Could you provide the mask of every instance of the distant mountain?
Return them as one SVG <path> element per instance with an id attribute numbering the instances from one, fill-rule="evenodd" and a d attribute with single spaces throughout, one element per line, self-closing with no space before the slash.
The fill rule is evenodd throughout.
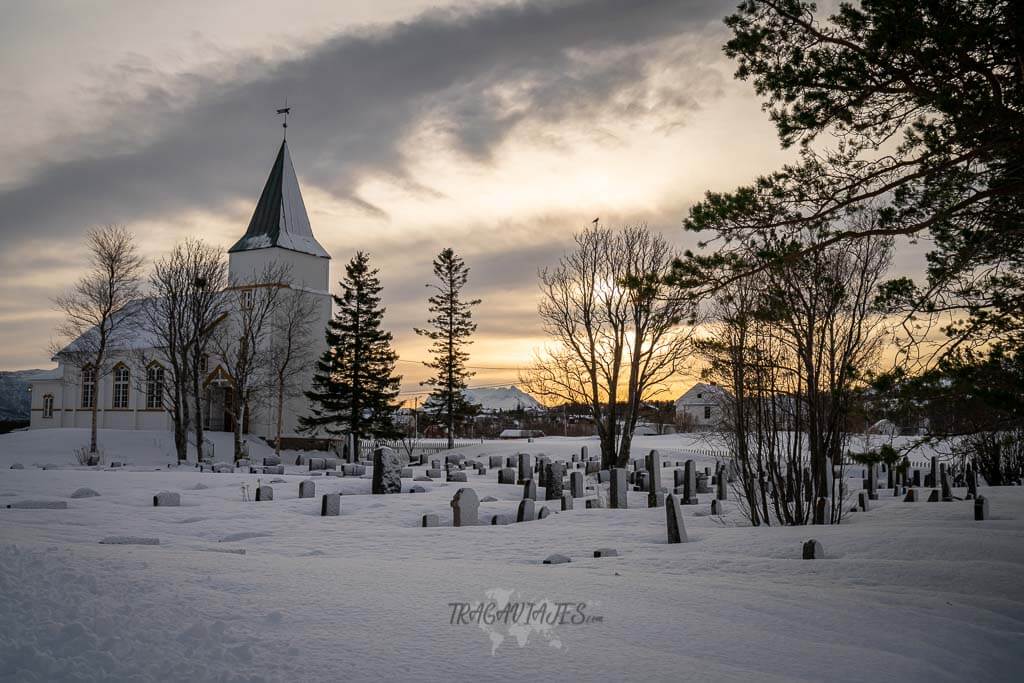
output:
<path id="1" fill-rule="evenodd" d="M 0 421 L 29 420 L 31 402 L 28 383 L 24 378 L 44 371 L 37 369 L 18 371 L 0 371 Z"/>
<path id="2" fill-rule="evenodd" d="M 481 406 L 482 412 L 512 411 L 521 409 L 530 410 L 543 410 L 543 406 L 532 396 L 513 385 L 507 387 L 467 389 L 464 393 L 468 402 Z"/>

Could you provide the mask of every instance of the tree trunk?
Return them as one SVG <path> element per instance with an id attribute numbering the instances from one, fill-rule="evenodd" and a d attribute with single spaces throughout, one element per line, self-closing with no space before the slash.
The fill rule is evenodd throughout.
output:
<path id="1" fill-rule="evenodd" d="M 275 454 L 280 457 L 281 445 L 281 441 L 283 429 L 283 414 L 284 392 L 284 379 L 279 376 L 278 387 L 278 398 L 277 405 L 276 428 Z"/>
<path id="2" fill-rule="evenodd" d="M 201 462 L 204 456 L 204 440 L 205 436 L 203 422 L 202 399 L 200 390 L 199 371 L 198 363 L 196 365 L 193 374 L 192 390 L 196 416 L 194 423 L 194 430 L 196 438 L 196 442 L 197 462 Z"/>

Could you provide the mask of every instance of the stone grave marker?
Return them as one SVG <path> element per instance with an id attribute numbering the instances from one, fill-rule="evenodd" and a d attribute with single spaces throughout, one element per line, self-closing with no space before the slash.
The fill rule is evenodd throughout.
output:
<path id="1" fill-rule="evenodd" d="M 453 526 L 457 527 L 466 526 L 473 526 L 478 524 L 479 499 L 475 491 L 471 488 L 461 488 L 456 493 L 451 502 L 451 506 L 453 511 Z"/>

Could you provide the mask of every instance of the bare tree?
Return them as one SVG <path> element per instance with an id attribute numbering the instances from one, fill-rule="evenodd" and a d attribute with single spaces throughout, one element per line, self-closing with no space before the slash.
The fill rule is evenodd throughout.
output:
<path id="1" fill-rule="evenodd" d="M 287 400 L 302 396 L 316 357 L 315 341 L 323 331 L 315 327 L 318 319 L 317 301 L 309 291 L 300 287 L 291 287 L 281 293 L 276 313 L 272 318 L 272 330 L 268 363 L 274 385 L 273 400 L 276 427 L 275 452 L 280 455 L 285 405 Z"/>
<path id="2" fill-rule="evenodd" d="M 232 390 L 228 409 L 234 421 L 234 459 L 239 459 L 244 456 L 242 436 L 246 428 L 249 410 L 261 393 L 273 387 L 272 374 L 268 370 L 273 320 L 290 279 L 288 267 L 272 261 L 250 279 L 244 280 L 233 279 L 225 293 L 225 304 L 230 313 L 216 326 L 211 342 L 212 347 L 222 363 Z"/>
<path id="3" fill-rule="evenodd" d="M 55 306 L 65 319 L 57 328 L 59 336 L 69 343 L 65 346 L 54 350 L 65 362 L 77 368 L 83 376 L 83 393 L 91 386 L 88 407 L 91 411 L 90 453 L 97 453 L 97 412 L 101 380 L 111 369 L 109 361 L 113 353 L 126 350 L 132 337 L 139 308 L 137 302 L 141 294 L 140 282 L 142 259 L 138 254 L 133 235 L 122 225 L 109 225 L 92 229 L 87 234 L 87 246 L 89 253 L 89 271 L 68 291 L 54 299 Z"/>
<path id="4" fill-rule="evenodd" d="M 622 467 L 628 462 L 632 436 L 642 401 L 649 400 L 667 389 L 666 382 L 681 371 L 687 361 L 694 321 L 692 304 L 664 283 L 676 255 L 668 243 L 642 225 L 615 231 L 595 226 L 575 235 L 576 249 L 562 257 L 557 268 L 540 272 L 542 298 L 538 308 L 545 332 L 554 339 L 552 344 L 539 352 L 532 366 L 522 373 L 520 381 L 530 392 L 554 401 L 588 406 L 601 442 L 602 460 L 605 467 Z"/>
<path id="5" fill-rule="evenodd" d="M 224 292 L 229 283 L 227 266 L 221 249 L 204 243 L 200 240 L 185 241 L 184 247 L 188 286 L 186 293 L 184 310 L 188 335 L 185 347 L 189 373 L 192 384 L 191 393 L 195 413 L 193 425 L 198 463 L 204 459 L 204 405 L 203 380 L 207 369 L 206 365 L 216 328 L 227 317 L 230 298 Z"/>
<path id="6" fill-rule="evenodd" d="M 713 304 L 711 335 L 696 344 L 706 364 L 705 377 L 724 386 L 722 431 L 736 460 L 743 511 L 755 525 L 762 523 L 798 524 L 840 522 L 844 508 L 841 489 L 848 423 L 854 395 L 876 363 L 886 329 L 884 318 L 874 305 L 879 283 L 890 261 L 892 245 L 888 238 L 869 238 L 854 243 L 811 251 L 763 270 L 720 290 Z M 815 517 L 813 502 L 825 499 L 832 507 Z M 833 478 L 838 465 L 839 479 Z"/>
<path id="7" fill-rule="evenodd" d="M 223 290 L 226 283 L 226 269 L 221 251 L 198 240 L 190 239 L 174 247 L 170 254 L 156 262 L 149 278 L 152 296 L 144 308 L 143 324 L 155 340 L 156 358 L 144 360 L 144 367 L 151 361 L 159 362 L 164 371 L 162 403 L 171 417 L 174 430 L 175 445 L 179 461 L 187 458 L 188 430 L 191 424 L 195 433 L 197 460 L 203 460 L 203 398 L 200 391 L 205 361 L 214 327 L 225 315 Z"/>

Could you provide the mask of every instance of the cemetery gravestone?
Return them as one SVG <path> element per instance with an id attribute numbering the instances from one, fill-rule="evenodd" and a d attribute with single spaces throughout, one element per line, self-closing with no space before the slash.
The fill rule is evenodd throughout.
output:
<path id="1" fill-rule="evenodd" d="M 471 488 L 460 488 L 450 503 L 453 510 L 453 526 L 457 527 L 478 525 L 478 520 L 479 500 L 475 491 Z"/>

